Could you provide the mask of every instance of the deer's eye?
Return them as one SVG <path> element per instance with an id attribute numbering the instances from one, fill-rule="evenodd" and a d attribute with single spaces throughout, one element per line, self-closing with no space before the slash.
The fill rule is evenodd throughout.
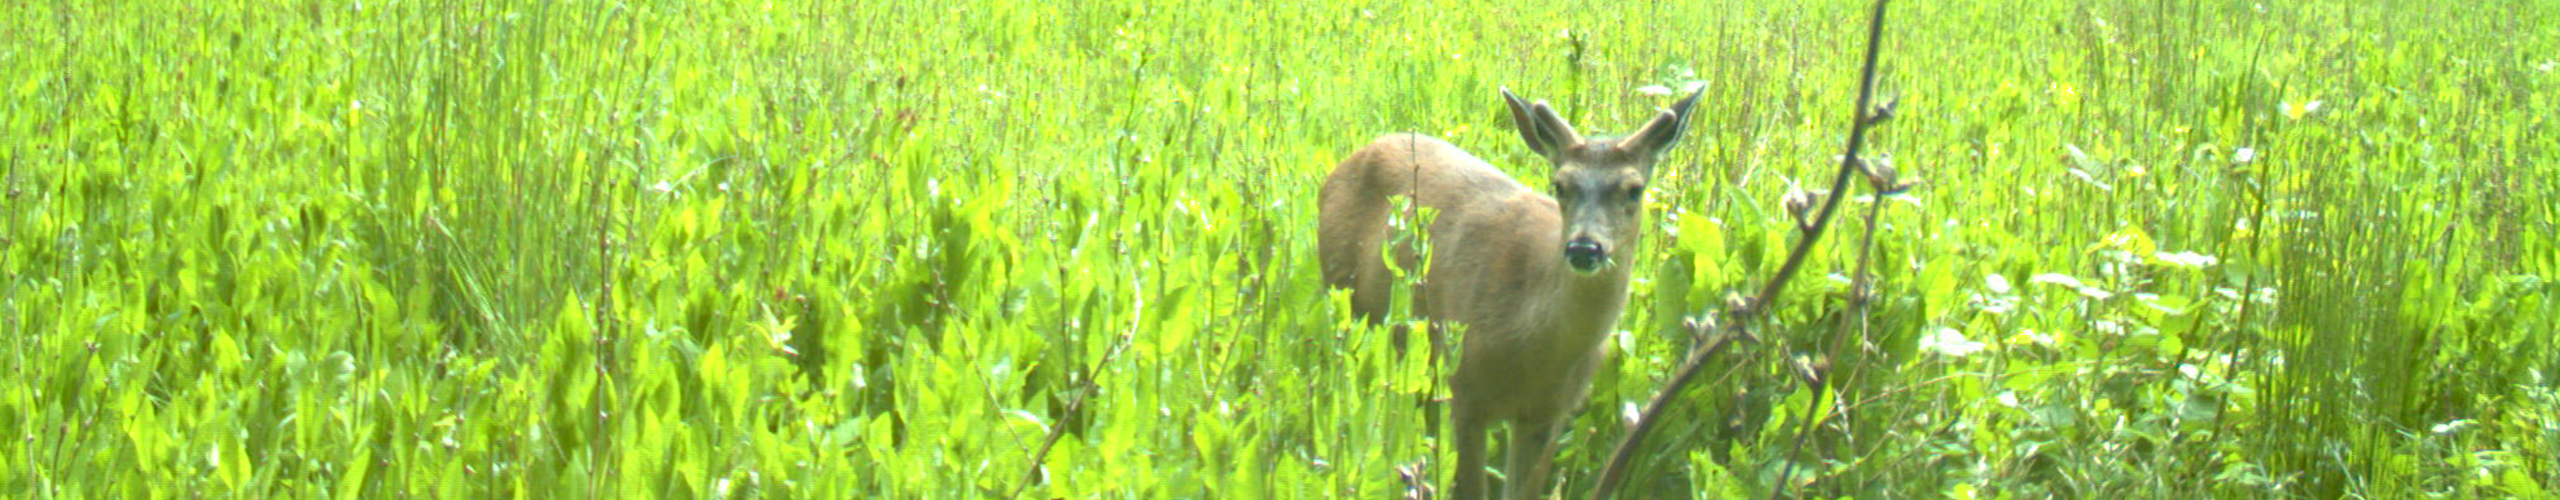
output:
<path id="1" fill-rule="evenodd" d="M 1625 195 L 1629 201 L 1633 202 L 1642 200 L 1644 186 L 1641 184 L 1630 184 L 1626 189 Z"/>
<path id="2" fill-rule="evenodd" d="M 1566 193 L 1563 185 L 1560 180 L 1556 180 L 1550 182 L 1550 188 L 1552 193 L 1559 197 L 1563 197 Z"/>

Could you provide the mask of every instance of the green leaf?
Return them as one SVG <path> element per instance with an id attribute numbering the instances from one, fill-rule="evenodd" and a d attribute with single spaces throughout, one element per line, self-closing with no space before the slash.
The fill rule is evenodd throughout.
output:
<path id="1" fill-rule="evenodd" d="M 372 457 L 372 446 L 355 446 L 352 459 L 343 464 L 344 472 L 338 476 L 334 489 L 336 498 L 362 498 L 369 468 L 374 461 Z"/>

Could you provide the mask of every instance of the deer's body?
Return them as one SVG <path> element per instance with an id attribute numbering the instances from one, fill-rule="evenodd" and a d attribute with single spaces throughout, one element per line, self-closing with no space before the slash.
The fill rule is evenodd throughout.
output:
<path id="1" fill-rule="evenodd" d="M 1555 436 L 1585 399 L 1591 375 L 1605 359 L 1604 340 L 1624 310 L 1630 268 L 1611 255 L 1631 255 L 1640 238 L 1642 192 L 1654 161 L 1677 138 L 1695 94 L 1624 140 L 1583 140 L 1543 102 L 1528 106 L 1505 91 L 1504 95 L 1525 142 L 1555 165 L 1553 198 L 1525 186 L 1491 165 L 1441 140 L 1413 134 L 1393 134 L 1377 139 L 1338 165 L 1321 188 L 1318 240 L 1323 274 L 1327 284 L 1351 289 L 1355 313 L 1374 322 L 1386 313 L 1394 284 L 1381 252 L 1390 239 L 1391 196 L 1409 196 L 1438 213 L 1427 230 L 1433 259 L 1414 300 L 1414 311 L 1434 324 L 1463 324 L 1463 348 L 1451 381 L 1451 413 L 1459 455 L 1453 497 L 1470 500 L 1483 497 L 1485 435 L 1491 424 L 1510 423 L 1514 439 L 1506 468 L 1508 498 L 1527 498 L 1541 489 Z M 1394 253 L 1399 268 L 1414 269 L 1414 249 L 1399 247 Z M 1434 327 L 1435 350 L 1442 344 Z"/>
<path id="2" fill-rule="evenodd" d="M 1480 413 L 1510 416 L 1557 413 L 1581 399 L 1557 394 L 1585 380 L 1518 380 L 1502 375 L 1470 375 L 1472 371 L 1498 370 L 1523 373 L 1570 373 L 1578 367 L 1586 374 L 1602 352 L 1593 348 L 1614 327 L 1624 302 L 1628 269 L 1622 265 L 1590 277 L 1574 276 L 1562 266 L 1562 229 L 1556 201 L 1517 182 L 1493 166 L 1439 139 L 1413 134 L 1391 134 L 1377 139 L 1339 165 L 1322 188 L 1319 242 L 1327 284 L 1351 289 L 1354 312 L 1364 318 L 1379 319 L 1389 307 L 1391 275 L 1379 253 L 1390 237 L 1386 218 L 1398 215 L 1388 197 L 1419 194 L 1419 203 L 1438 212 L 1428 230 L 1435 261 L 1418 293 L 1416 312 L 1436 323 L 1465 324 L 1465 356 L 1451 382 L 1456 400 L 1473 403 Z M 1412 248 L 1398 248 L 1398 266 L 1412 270 L 1417 263 Z M 1600 303 L 1574 303 L 1575 296 L 1598 298 Z"/>

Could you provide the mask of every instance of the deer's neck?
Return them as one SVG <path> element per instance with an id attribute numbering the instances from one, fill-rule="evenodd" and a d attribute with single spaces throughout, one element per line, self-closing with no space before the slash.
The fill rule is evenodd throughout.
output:
<path id="1" fill-rule="evenodd" d="M 1557 302 L 1561 309 L 1558 316 L 1566 330 L 1603 334 L 1615 326 L 1626 304 L 1630 270 L 1628 266 L 1620 265 L 1606 271 L 1588 276 L 1577 275 L 1567 271 L 1562 271 L 1557 292 L 1560 296 Z"/>

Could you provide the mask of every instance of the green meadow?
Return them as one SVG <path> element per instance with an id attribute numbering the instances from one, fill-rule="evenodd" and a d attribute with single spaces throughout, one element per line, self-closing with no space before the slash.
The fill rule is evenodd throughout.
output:
<path id="1" fill-rule="evenodd" d="M 1767 282 L 1800 235 L 1780 200 L 1799 186 L 1828 186 L 1849 129 L 1868 4 L 1855 0 L 1564 2 L 1130 0 L 725 2 L 23 1 L 0 20 L 0 498 L 1403 498 L 1446 485 L 1455 456 L 1437 416 L 1448 368 L 1404 355 L 1318 280 L 1315 191 L 1336 162 L 1381 133 L 1442 136 L 1536 187 L 1549 173 L 1513 130 L 1497 89 L 1549 101 L 1586 132 L 1624 132 L 1689 88 L 1704 89 L 1686 136 L 1655 172 L 1629 305 L 1591 394 L 1558 446 L 1555 495 L 1585 497 L 1628 420 L 1698 342 L 1682 325 Z M 1860 187 L 1753 341 L 1720 354 L 1643 445 L 1624 498 L 2560 498 L 2560 66 L 2560 5 L 2550 1 L 1904 0 L 1889 6 L 1877 89 L 1898 107 L 1866 142 L 1921 187 L 1881 199 Z M 1869 231 L 1873 296 L 1852 309 L 1849 290 Z M 1811 361 L 1832 367 L 1819 398 L 1791 368 Z"/>

